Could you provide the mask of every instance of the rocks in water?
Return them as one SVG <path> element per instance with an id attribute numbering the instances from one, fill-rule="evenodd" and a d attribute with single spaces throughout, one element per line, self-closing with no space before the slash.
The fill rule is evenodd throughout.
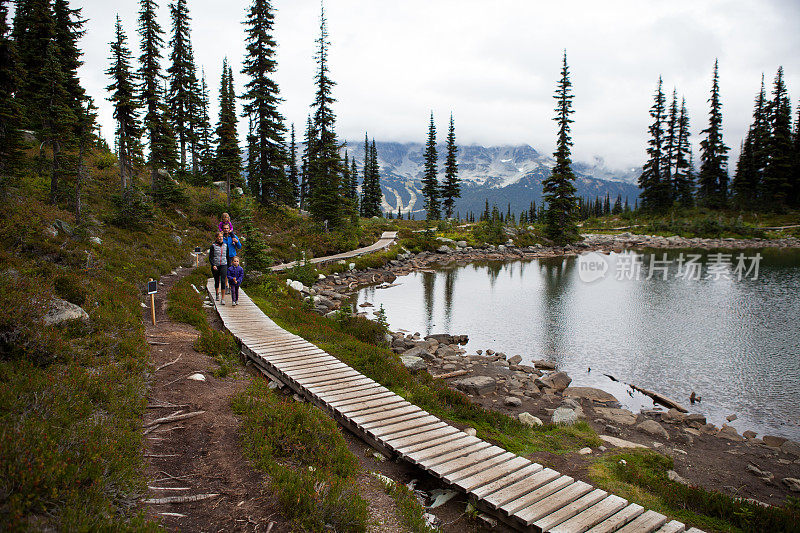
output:
<path id="1" fill-rule="evenodd" d="M 564 390 L 568 387 L 572 380 L 565 372 L 554 372 L 534 380 L 535 384 L 541 388 L 548 388 L 559 392 Z"/>
<path id="2" fill-rule="evenodd" d="M 744 431 L 742 435 L 745 439 L 750 440 L 756 438 L 757 434 L 756 432 L 749 430 L 748 431 Z"/>
<path id="3" fill-rule="evenodd" d="M 511 365 L 515 365 L 519 364 L 522 360 L 522 357 L 519 355 L 514 355 L 508 359 L 508 363 Z"/>
<path id="4" fill-rule="evenodd" d="M 792 492 L 800 492 L 800 479 L 796 478 L 787 478 L 782 479 L 782 483 L 789 488 Z"/>
<path id="5" fill-rule="evenodd" d="M 698 428 L 705 425 L 707 421 L 705 416 L 700 414 L 694 413 L 690 413 L 686 415 L 684 420 L 687 425 Z"/>
<path id="6" fill-rule="evenodd" d="M 425 370 L 427 366 L 425 362 L 421 357 L 410 355 L 403 355 L 399 357 L 401 361 L 404 366 L 413 372 Z"/>
<path id="7" fill-rule="evenodd" d="M 674 408 L 672 408 L 667 411 L 661 414 L 661 420 L 666 423 L 679 424 L 685 422 L 687 418 L 687 415 Z"/>
<path id="8" fill-rule="evenodd" d="M 598 388 L 588 387 L 568 387 L 563 391 L 563 395 L 566 397 L 590 400 L 596 403 L 611 404 L 619 404 L 618 400 L 611 394 Z"/>
<path id="9" fill-rule="evenodd" d="M 74 320 L 79 320 L 85 322 L 89 322 L 89 315 L 84 309 L 63 299 L 57 298 L 51 302 L 49 311 L 45 314 L 43 318 L 45 325 L 58 325 L 67 321 Z"/>
<path id="10" fill-rule="evenodd" d="M 470 376 L 452 382 L 453 386 L 466 393 L 480 396 L 492 392 L 496 389 L 496 381 L 494 378 L 487 376 Z"/>
<path id="11" fill-rule="evenodd" d="M 726 420 L 729 422 L 735 421 L 738 418 L 736 414 L 731 414 L 726 417 Z"/>
<path id="12" fill-rule="evenodd" d="M 453 344 L 466 345 L 469 339 L 467 335 L 460 335 L 438 334 L 427 335 L 424 339 L 427 340 L 434 340 L 440 344 L 446 344 L 448 345 Z"/>
<path id="13" fill-rule="evenodd" d="M 508 396 L 504 398 L 504 405 L 511 407 L 518 407 L 522 404 L 522 400 L 520 398 L 513 396 Z"/>
<path id="14" fill-rule="evenodd" d="M 542 426 L 543 422 L 537 417 L 527 412 L 523 412 L 518 415 L 518 419 L 524 424 L 531 426 Z"/>
<path id="15" fill-rule="evenodd" d="M 653 436 L 662 438 L 669 439 L 669 435 L 667 431 L 657 422 L 653 420 L 646 420 L 636 426 L 640 430 Z"/>
<path id="16" fill-rule="evenodd" d="M 776 436 L 766 435 L 762 437 L 763 443 L 767 446 L 775 448 L 780 448 L 788 439 L 782 437 Z"/>
<path id="17" fill-rule="evenodd" d="M 733 441 L 742 441 L 745 439 L 741 436 L 740 436 L 735 428 L 726 424 L 722 424 L 724 425 L 717 431 L 717 436 L 723 438 Z"/>
<path id="18" fill-rule="evenodd" d="M 534 367 L 539 370 L 555 370 L 556 368 L 555 363 L 542 360 L 534 360 L 533 363 Z"/>
<path id="19" fill-rule="evenodd" d="M 578 420 L 578 415 L 575 410 L 571 409 L 567 407 L 559 407 L 553 412 L 551 420 L 553 424 L 568 425 L 574 425 Z"/>
<path id="20" fill-rule="evenodd" d="M 635 424 L 637 419 L 636 415 L 630 411 L 618 408 L 600 407 L 596 407 L 595 411 L 604 418 L 615 424 L 620 425 L 630 426 Z"/>

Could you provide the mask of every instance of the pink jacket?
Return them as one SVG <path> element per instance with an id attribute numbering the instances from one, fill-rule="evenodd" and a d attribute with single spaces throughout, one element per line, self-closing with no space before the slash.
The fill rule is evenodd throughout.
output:
<path id="1" fill-rule="evenodd" d="M 221 220 L 218 225 L 218 228 L 220 232 L 223 232 L 223 224 L 224 224 Z M 232 221 L 226 223 L 230 225 L 230 229 L 232 233 L 233 231 L 233 225 Z"/>

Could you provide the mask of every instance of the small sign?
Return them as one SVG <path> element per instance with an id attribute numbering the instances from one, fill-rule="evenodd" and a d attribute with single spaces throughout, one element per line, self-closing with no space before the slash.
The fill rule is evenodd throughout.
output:
<path id="1" fill-rule="evenodd" d="M 195 247 L 194 252 L 196 254 L 200 254 L 201 252 L 201 248 L 198 246 L 199 247 Z"/>
<path id="2" fill-rule="evenodd" d="M 148 294 L 153 294 L 157 293 L 158 287 L 157 288 L 158 283 L 157 280 L 152 280 L 148 282 Z"/>

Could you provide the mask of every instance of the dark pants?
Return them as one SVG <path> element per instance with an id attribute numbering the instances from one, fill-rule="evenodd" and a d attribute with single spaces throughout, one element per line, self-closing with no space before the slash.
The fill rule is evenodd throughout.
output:
<path id="1" fill-rule="evenodd" d="M 227 266 L 217 266 L 216 271 L 212 266 L 212 274 L 214 278 L 215 285 L 215 289 L 218 290 L 220 289 L 225 290 L 227 281 Z"/>
<path id="2" fill-rule="evenodd" d="M 239 290 L 239 285 L 232 283 L 229 282 L 229 285 L 232 302 L 238 302 Z"/>

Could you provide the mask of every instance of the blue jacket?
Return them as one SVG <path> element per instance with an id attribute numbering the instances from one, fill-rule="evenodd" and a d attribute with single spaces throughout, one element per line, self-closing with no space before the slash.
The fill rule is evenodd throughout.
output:
<path id="1" fill-rule="evenodd" d="M 235 234 L 231 233 L 227 236 L 223 236 L 223 241 L 227 246 L 227 257 L 231 258 L 237 255 L 237 251 L 241 248 L 241 242 Z M 237 240 L 236 244 L 233 240 L 236 236 Z"/>
<path id="2" fill-rule="evenodd" d="M 243 268 L 241 266 L 237 266 L 231 265 L 227 270 L 227 277 L 230 283 L 239 286 L 242 282 L 244 274 Z"/>

